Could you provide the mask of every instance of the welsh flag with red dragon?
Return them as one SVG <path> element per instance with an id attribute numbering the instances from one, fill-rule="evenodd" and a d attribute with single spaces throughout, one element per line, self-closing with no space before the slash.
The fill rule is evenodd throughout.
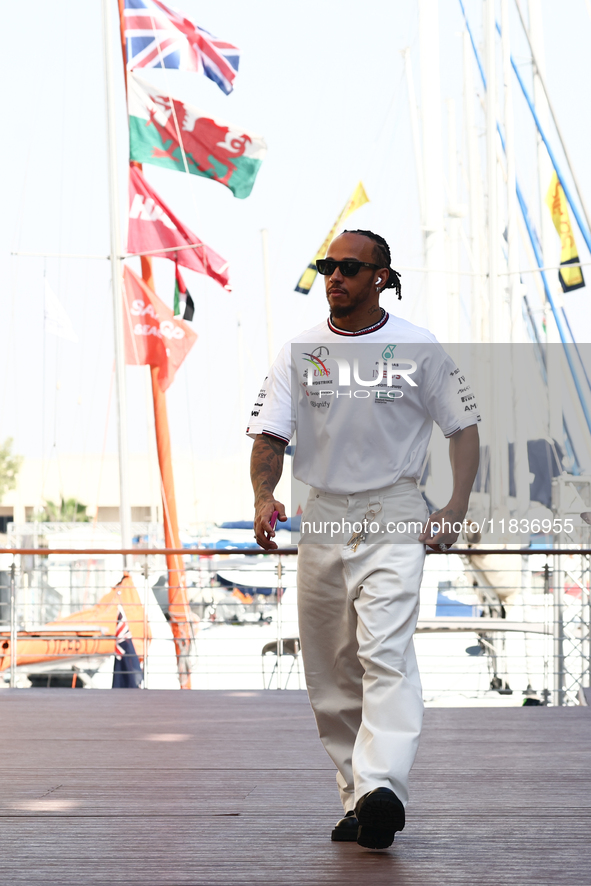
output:
<path id="1" fill-rule="evenodd" d="M 246 198 L 250 194 L 262 161 L 266 153 L 266 145 L 262 137 L 212 118 L 195 107 L 163 94 L 131 71 L 128 75 L 128 102 L 130 141 L 130 158 L 140 163 L 147 163 L 210 178 L 228 187 L 237 198 Z"/>

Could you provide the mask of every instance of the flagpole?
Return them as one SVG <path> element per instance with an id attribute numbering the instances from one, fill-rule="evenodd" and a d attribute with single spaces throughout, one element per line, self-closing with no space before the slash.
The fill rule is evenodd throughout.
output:
<path id="1" fill-rule="evenodd" d="M 117 156 L 113 66 L 112 57 L 112 32 L 111 27 L 110 0 L 102 0 L 102 16 L 106 95 L 109 183 L 110 221 L 110 254 L 112 283 L 114 326 L 115 364 L 119 468 L 120 492 L 120 513 L 121 543 L 123 548 L 130 548 L 132 544 L 131 523 L 131 511 L 127 470 L 128 464 L 128 449 L 123 320 L 122 276 L 121 261 L 121 244 L 119 214 L 119 194 L 117 168 Z M 128 558 L 124 555 L 124 567 Z"/>
<path id="2" fill-rule="evenodd" d="M 179 532 L 169 426 L 165 393 L 161 390 L 159 382 L 159 368 L 151 366 L 150 370 L 153 402 L 156 442 L 160 474 L 165 546 L 168 550 L 182 548 Z M 174 554 L 166 554 L 168 578 L 168 608 L 177 656 L 180 685 L 182 689 L 191 689 L 191 680 L 189 661 L 191 638 L 191 612 L 186 590 L 186 577 L 182 555 Z M 155 292 L 151 257 L 141 256 L 142 281 Z"/>
<path id="3" fill-rule="evenodd" d="M 161 482 L 161 489 L 165 545 L 166 549 L 181 547 L 179 532 L 171 452 L 170 435 L 165 396 L 159 385 L 157 367 L 150 367 L 157 450 Z M 191 689 L 191 680 L 189 658 L 192 634 L 191 623 L 191 612 L 186 590 L 186 577 L 182 555 L 174 554 L 166 554 L 168 578 L 168 608 L 172 632 L 175 642 L 180 685 L 181 689 Z M 143 283 L 155 292 L 151 257 L 146 255 L 140 256 Z M 121 41 L 126 85 L 127 83 L 127 65 L 124 20 L 124 0 L 118 0 Z M 141 170 L 141 164 L 133 163 Z M 122 319 L 122 308 L 118 314 Z M 104 5 L 110 0 L 103 0 Z"/>

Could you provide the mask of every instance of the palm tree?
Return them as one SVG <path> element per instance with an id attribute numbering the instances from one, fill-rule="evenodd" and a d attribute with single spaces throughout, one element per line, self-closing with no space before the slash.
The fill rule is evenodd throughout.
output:
<path id="1" fill-rule="evenodd" d="M 43 508 L 35 514 L 34 519 L 37 522 L 90 522 L 90 517 L 86 514 L 87 506 L 80 503 L 77 499 L 73 498 L 64 499 L 62 496 L 59 505 L 50 500 L 46 500 Z"/>
<path id="2" fill-rule="evenodd" d="M 5 493 L 15 488 L 16 484 L 17 475 L 22 463 L 22 457 L 18 455 L 14 455 L 12 451 L 13 442 L 13 438 L 7 438 L 0 446 L 0 502 Z"/>

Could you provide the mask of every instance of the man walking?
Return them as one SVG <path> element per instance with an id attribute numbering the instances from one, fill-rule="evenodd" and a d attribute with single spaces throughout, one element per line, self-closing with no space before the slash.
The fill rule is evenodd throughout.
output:
<path id="1" fill-rule="evenodd" d="M 369 231 L 346 231 L 331 242 L 326 259 L 317 262 L 318 271 L 324 275 L 330 318 L 287 343 L 279 354 L 259 395 L 247 433 L 254 438 L 250 473 L 255 494 L 255 538 L 266 551 L 276 548 L 271 520 L 274 511 L 285 521 L 285 506 L 273 496 L 282 472 L 285 447 L 297 431 L 294 476 L 312 487 L 302 520 L 298 562 L 298 605 L 301 645 L 308 691 L 322 743 L 337 767 L 337 782 L 345 813 L 332 832 L 333 841 L 356 841 L 367 848 L 386 848 L 405 824 L 409 774 L 418 746 L 423 710 L 420 681 L 413 646 L 426 544 L 441 551 L 455 541 L 466 512 L 479 457 L 476 404 L 465 378 L 430 333 L 388 313 L 378 304 L 381 291 L 395 287 L 400 299 L 400 278 L 392 268 L 389 247 L 383 238 Z M 424 469 L 433 420 L 450 440 L 453 491 L 448 504 L 431 517 L 416 484 Z"/>

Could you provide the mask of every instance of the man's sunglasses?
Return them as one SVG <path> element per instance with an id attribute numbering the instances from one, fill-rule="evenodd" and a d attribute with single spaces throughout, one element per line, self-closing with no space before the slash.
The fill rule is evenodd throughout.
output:
<path id="1" fill-rule="evenodd" d="M 320 259 L 316 261 L 316 267 L 319 273 L 324 276 L 329 276 L 333 274 L 337 266 L 344 277 L 353 277 L 357 275 L 361 267 L 365 267 L 377 269 L 381 266 L 375 264 L 354 260 L 345 260 L 339 261 L 332 259 Z"/>

